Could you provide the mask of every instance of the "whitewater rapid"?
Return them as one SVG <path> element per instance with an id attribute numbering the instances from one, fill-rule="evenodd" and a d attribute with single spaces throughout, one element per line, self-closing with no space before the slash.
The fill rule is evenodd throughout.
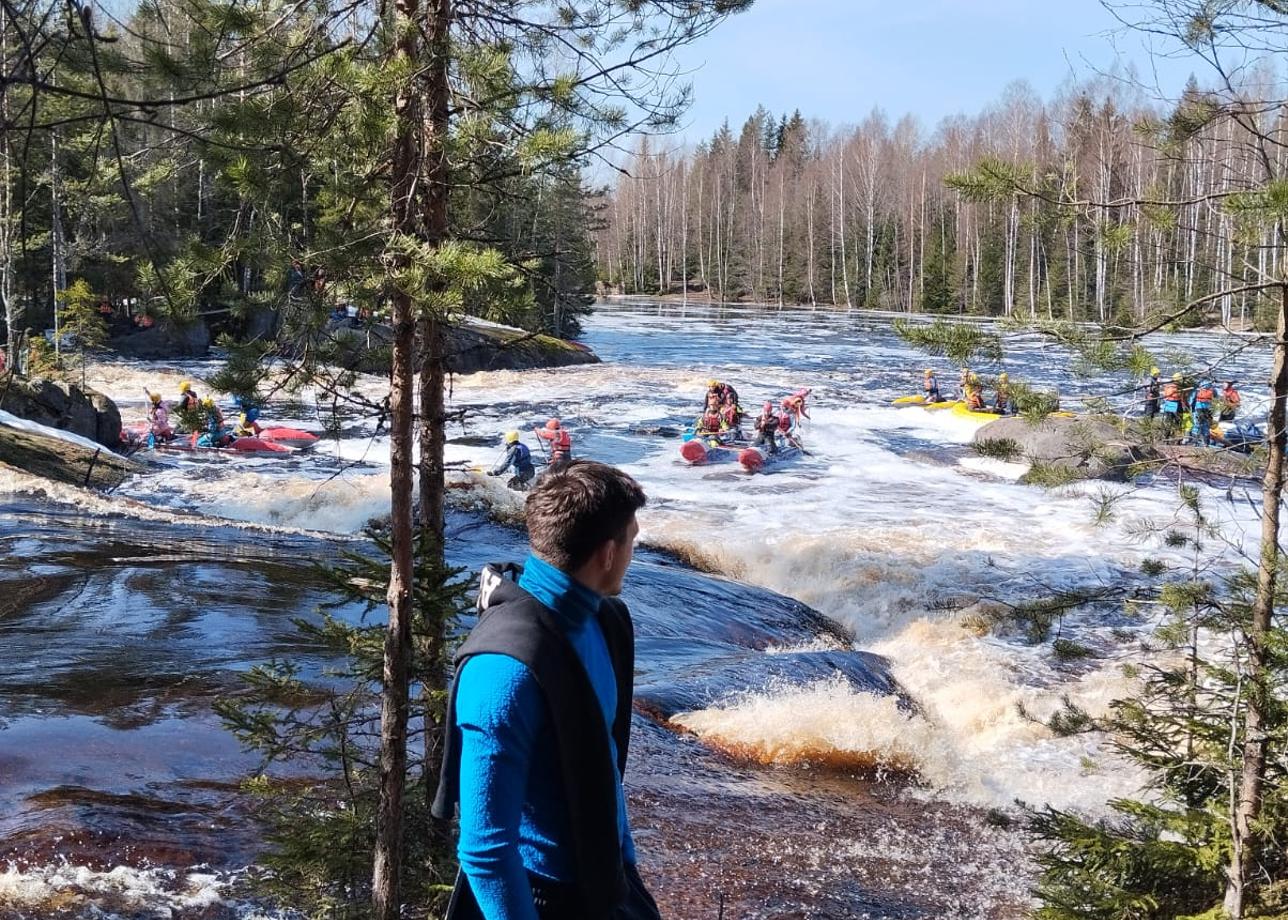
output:
<path id="1" fill-rule="evenodd" d="M 1132 689 L 1122 666 L 1138 659 L 1154 625 L 1150 618 L 1125 619 L 1120 599 L 1069 611 L 1059 633 L 1096 654 L 1071 664 L 1055 655 L 1051 641 L 1031 642 L 1018 631 L 981 631 L 978 612 L 1071 591 L 1129 589 L 1147 559 L 1187 565 L 1186 549 L 1168 549 L 1155 531 L 1176 515 L 1176 483 L 1078 484 L 1050 491 L 1019 484 L 1025 465 L 980 458 L 967 449 L 977 424 L 949 413 L 890 406 L 891 398 L 910 392 L 927 360 L 900 344 L 886 325 L 838 314 L 792 315 L 666 310 L 628 306 L 600 311 L 589 320 L 586 339 L 606 363 L 565 369 L 484 373 L 453 379 L 449 409 L 465 413 L 446 450 L 457 501 L 511 521 L 520 517 L 523 498 L 484 473 L 497 460 L 502 433 L 517 429 L 537 454 L 533 428 L 556 414 L 574 432 L 575 453 L 616 463 L 640 480 L 649 495 L 639 538 L 699 566 L 798 599 L 843 626 L 856 648 L 884 656 L 912 706 L 858 690 L 840 677 L 807 684 L 749 686 L 672 719 L 713 747 L 765 763 L 842 762 L 910 773 L 919 779 L 917 794 L 973 805 L 1008 807 L 1016 800 L 1099 812 L 1109 798 L 1136 793 L 1143 777 L 1111 755 L 1098 735 L 1057 738 L 1042 723 L 1068 700 L 1096 716 Z M 387 439 L 368 419 L 319 444 L 312 457 L 208 462 L 166 458 L 163 469 L 128 482 L 119 493 L 149 507 L 299 531 L 355 534 L 388 509 Z M 733 382 L 751 408 L 803 386 L 813 388 L 806 457 L 751 478 L 730 463 L 695 469 L 680 462 L 677 432 L 697 411 L 710 376 Z M 102 364 L 89 381 L 122 402 L 125 416 L 142 415 L 144 387 L 170 392 L 186 376 L 198 383 L 214 366 Z M 1012 341 L 1011 376 L 1061 388 L 1066 396 L 1122 389 L 1122 379 L 1079 383 L 1040 341 Z M 1254 503 L 1228 501 L 1222 489 L 1200 486 L 1207 511 L 1231 539 L 1230 560 L 1251 548 L 1259 524 Z M 268 406 L 265 421 L 320 426 L 325 418 L 306 391 L 281 418 Z M 1221 343 L 1197 336 L 1167 342 L 1169 348 L 1214 354 Z M 358 385 L 376 397 L 384 381 L 365 377 Z M 1245 355 L 1241 374 L 1255 373 L 1258 357 Z M 955 378 L 955 368 L 938 361 L 941 381 Z M 1097 519 L 1096 503 L 1109 500 L 1109 519 Z"/>

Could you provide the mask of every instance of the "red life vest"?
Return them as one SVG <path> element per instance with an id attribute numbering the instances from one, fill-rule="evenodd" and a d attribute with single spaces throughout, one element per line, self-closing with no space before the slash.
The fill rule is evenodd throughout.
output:
<path id="1" fill-rule="evenodd" d="M 538 432 L 543 438 L 547 438 L 551 443 L 551 451 L 569 452 L 572 446 L 571 437 L 567 430 L 561 428 L 553 431 L 547 430 L 539 430 Z"/>
<path id="2" fill-rule="evenodd" d="M 1175 382 L 1169 382 L 1164 385 L 1162 395 L 1165 400 L 1174 401 L 1178 400 L 1180 395 L 1180 390 L 1179 385 Z"/>
<path id="3" fill-rule="evenodd" d="M 1206 402 L 1210 403 L 1215 397 L 1215 390 L 1211 387 L 1202 387 L 1197 390 L 1195 398 L 1197 402 Z"/>
<path id="4" fill-rule="evenodd" d="M 1241 401 L 1241 396 L 1233 387 L 1225 389 L 1223 396 L 1225 402 L 1228 407 L 1235 407 L 1239 405 Z"/>

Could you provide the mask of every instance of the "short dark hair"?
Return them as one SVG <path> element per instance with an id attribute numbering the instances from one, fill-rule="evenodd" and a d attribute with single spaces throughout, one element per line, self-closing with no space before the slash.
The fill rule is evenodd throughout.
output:
<path id="1" fill-rule="evenodd" d="M 541 558 L 565 572 L 572 572 L 579 568 L 608 540 L 622 540 L 635 512 L 646 504 L 646 496 L 642 488 L 631 476 L 609 465 L 594 461 L 573 460 L 561 469 L 547 472 L 528 496 L 524 508 L 532 549 Z"/>

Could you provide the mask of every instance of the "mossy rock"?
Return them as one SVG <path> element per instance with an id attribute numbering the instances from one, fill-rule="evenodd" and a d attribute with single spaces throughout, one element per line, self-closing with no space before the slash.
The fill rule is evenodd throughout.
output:
<path id="1" fill-rule="evenodd" d="M 142 465 L 105 448 L 95 450 L 61 439 L 0 425 L 0 464 L 58 482 L 101 489 L 113 489 L 130 476 L 143 470 Z"/>

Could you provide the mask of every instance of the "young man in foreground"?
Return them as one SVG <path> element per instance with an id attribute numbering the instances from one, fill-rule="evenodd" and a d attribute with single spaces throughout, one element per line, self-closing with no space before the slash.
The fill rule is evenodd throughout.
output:
<path id="1" fill-rule="evenodd" d="M 629 475 L 597 462 L 575 461 L 546 475 L 527 498 L 526 515 L 532 552 L 523 566 L 487 566 L 482 575 L 479 600 L 480 620 L 456 656 L 456 678 L 449 697 L 447 745 L 434 814 L 447 818 L 459 801 L 461 814 L 458 853 L 462 867 L 447 915 L 450 920 L 657 920 L 657 907 L 639 877 L 621 783 L 629 740 L 634 663 L 633 629 L 627 608 L 618 598 L 639 529 L 634 514 L 647 501 L 641 487 Z"/>

